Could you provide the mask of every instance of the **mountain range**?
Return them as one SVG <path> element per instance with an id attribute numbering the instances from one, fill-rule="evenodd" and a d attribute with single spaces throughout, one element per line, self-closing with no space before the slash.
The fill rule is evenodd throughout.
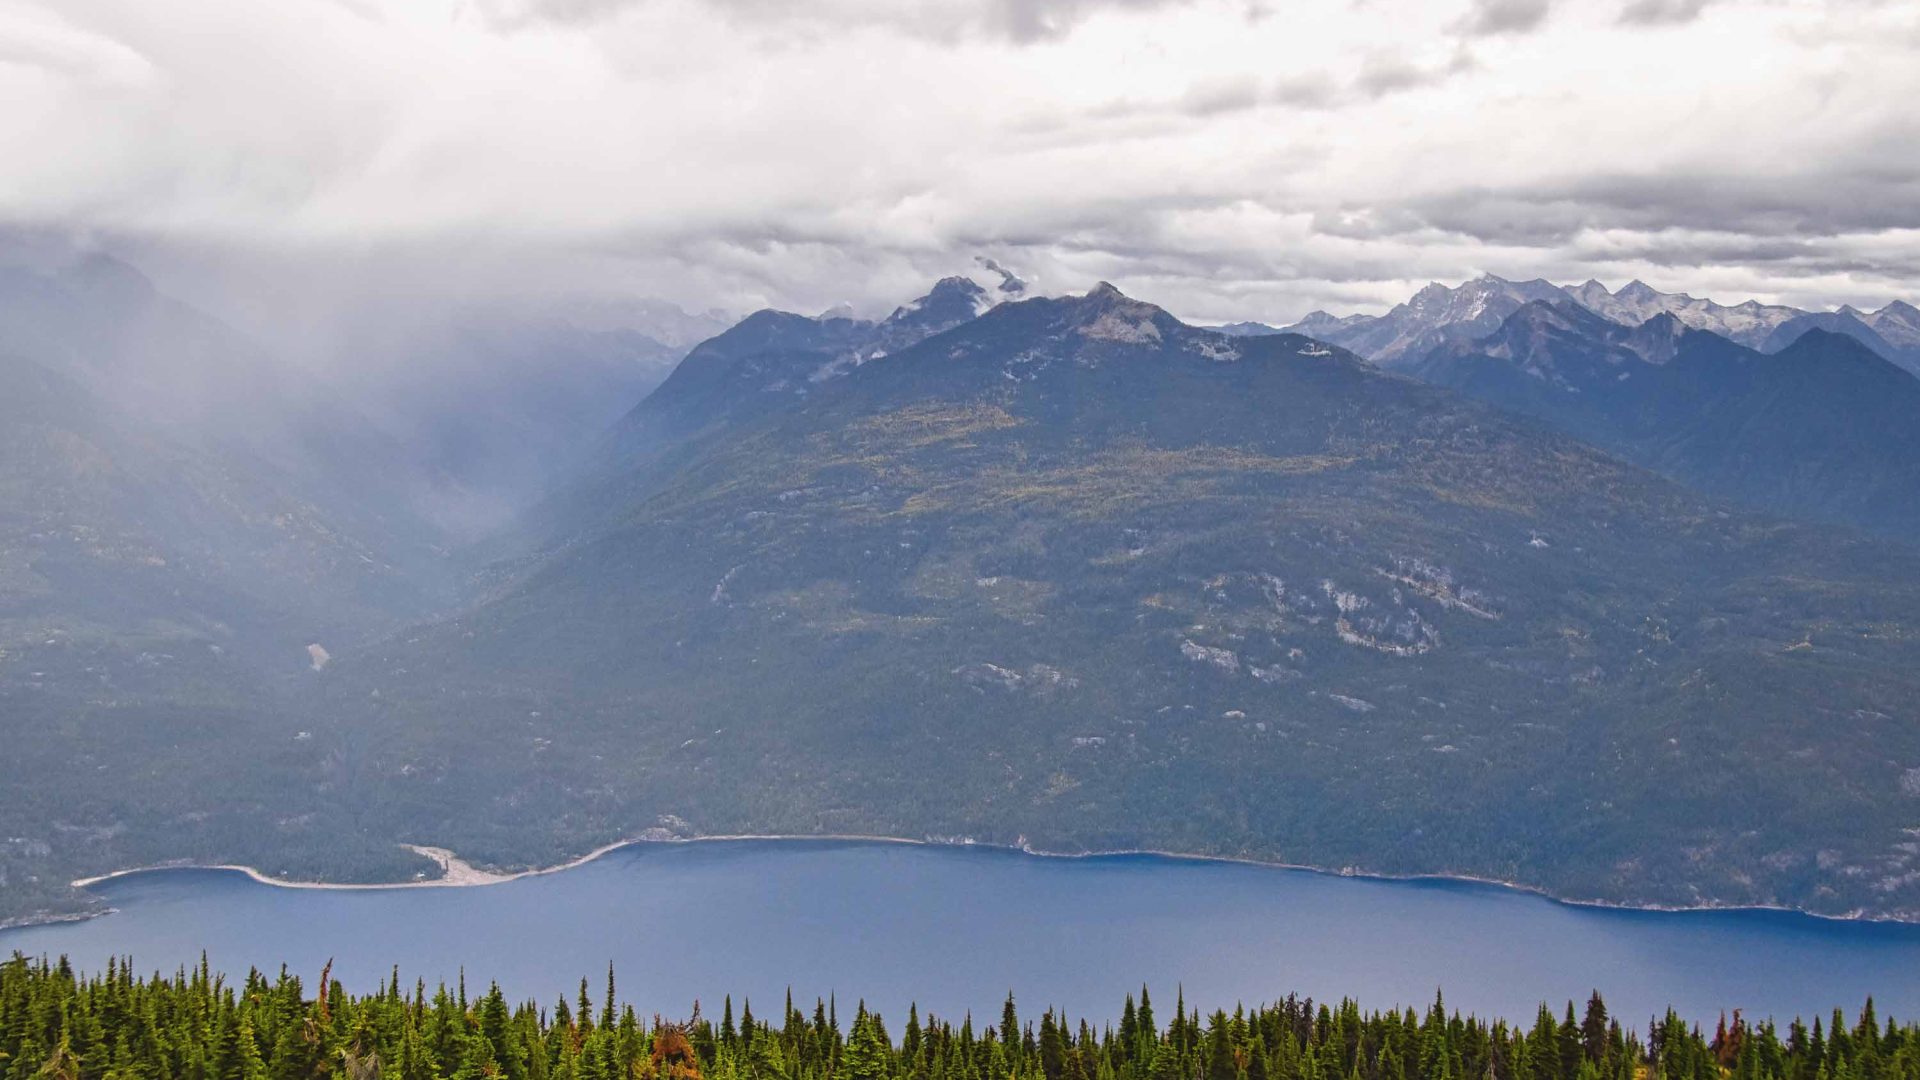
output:
<path id="1" fill-rule="evenodd" d="M 168 427 L 102 404 L 46 335 L 8 375 L 35 392 L 9 415 L 0 509 L 21 523 L 0 673 L 11 755 L 0 822 L 7 915 L 85 907 L 61 881 L 170 858 L 245 863 L 299 878 L 389 879 L 431 869 L 398 844 L 444 845 L 485 866 L 537 866 L 641 833 L 880 833 L 989 841 L 1059 851 L 1156 848 L 1386 873 L 1443 873 L 1513 881 L 1564 896 L 1634 904 L 1760 904 L 1919 919 L 1920 550 L 1898 538 L 1906 443 L 1867 430 L 1912 425 L 1910 377 L 1845 335 L 1812 328 L 1774 356 L 1689 326 L 1677 310 L 1625 326 L 1543 286 L 1467 288 L 1432 294 L 1366 341 L 1427 345 L 1395 370 L 1314 335 L 1207 331 L 1105 284 L 1082 296 L 1023 299 L 950 278 L 882 320 L 761 311 L 690 350 L 663 382 L 607 426 L 583 434 L 513 527 L 443 556 L 446 567 L 488 566 L 416 608 L 347 619 L 322 653 L 266 665 L 216 636 L 249 608 L 223 598 L 272 545 L 227 522 L 165 512 L 196 505 L 180 479 L 209 474 L 276 496 L 286 485 L 242 456 L 212 458 L 222 425 Z M 73 591 L 49 524 L 97 501 L 109 506 L 150 594 Z M 100 680 L 99 665 L 40 628 L 81 620 L 78 595 L 110 615 L 96 636 L 155 681 Z M 426 468 L 347 404 L 326 412 L 373 440 L 390 478 Z M 155 465 L 95 501 L 79 478 L 96 458 Z M 1863 500 L 1833 495 L 1864 460 L 1887 479 Z M 1780 471 L 1799 502 L 1769 506 L 1756 476 Z M 1882 536 L 1808 519 L 1853 522 L 1866 506 L 1888 511 Z M 231 543 L 227 560 L 190 558 L 196 549 L 167 530 Z M 234 632 L 284 654 L 305 630 Z M 159 649 L 139 636 L 168 615 L 188 625 Z M 545 408 L 521 415 L 536 429 L 578 414 Z M 48 446 L 106 448 L 56 459 Z"/>
<path id="2" fill-rule="evenodd" d="M 1701 490 L 1782 515 L 1859 526 L 1912 542 L 1920 532 L 1920 381 L 1847 334 L 1811 327 L 1771 355 L 1741 346 L 1719 335 L 1689 328 L 1665 311 L 1634 327 L 1614 323 L 1571 301 L 1533 301 L 1518 310 L 1486 337 L 1442 345 L 1403 371 L 1483 401 L 1546 420 L 1560 430 Z"/>
<path id="3" fill-rule="evenodd" d="M 1904 301 L 1893 301 L 1874 313 L 1848 307 L 1821 314 L 1787 306 L 1749 301 L 1729 306 L 1683 294 L 1661 292 L 1636 279 L 1613 292 L 1594 279 L 1577 286 L 1562 286 L 1538 279 L 1518 283 L 1488 274 L 1451 288 L 1434 282 L 1382 315 L 1337 317 L 1318 310 L 1285 329 L 1346 347 L 1388 368 L 1417 363 L 1436 348 L 1488 335 L 1524 305 L 1541 301 L 1569 301 L 1620 325 L 1637 326 L 1659 315 L 1668 315 L 1687 328 L 1712 332 L 1749 348 L 1771 353 L 1788 347 L 1809 329 L 1817 328 L 1854 337 L 1885 359 L 1920 375 L 1920 311 Z"/>
<path id="4" fill-rule="evenodd" d="M 1522 881 L 1576 897 L 1668 903 L 1774 903 L 1834 912 L 1914 912 L 1908 772 L 1920 759 L 1910 708 L 1920 553 L 1842 532 L 1750 516 L 1550 431 L 1293 333 L 1239 339 L 1201 330 L 1104 286 L 1085 296 L 1007 303 L 877 360 L 828 367 L 858 340 L 840 320 L 754 315 L 725 348 L 699 349 L 619 430 L 675 433 L 660 444 L 614 438 L 605 470 L 622 478 L 548 525 L 567 538 L 524 562 L 460 615 L 343 658 L 325 675 L 329 723 L 316 725 L 314 750 L 357 763 L 342 783 L 362 816 L 402 822 L 484 860 L 511 865 L 660 823 L 701 832 L 865 832 L 968 837 L 1053 850 L 1165 848 L 1399 873 L 1444 872 Z"/>

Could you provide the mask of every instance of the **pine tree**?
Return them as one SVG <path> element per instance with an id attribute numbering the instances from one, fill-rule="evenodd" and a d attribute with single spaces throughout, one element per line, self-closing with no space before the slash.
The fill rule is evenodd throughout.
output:
<path id="1" fill-rule="evenodd" d="M 1169 1040 L 1160 1043 L 1152 1051 L 1151 1067 L 1148 1073 L 1150 1080 L 1192 1080 L 1184 1071 L 1178 1047 Z"/>
<path id="2" fill-rule="evenodd" d="M 891 1051 L 880 1032 L 877 1020 L 862 1009 L 855 1020 L 837 1076 L 844 1080 L 888 1080 Z"/>
<path id="3" fill-rule="evenodd" d="M 1581 1026 L 1584 1053 L 1587 1061 L 1597 1064 L 1605 1058 L 1608 1047 L 1608 1020 L 1606 1008 L 1599 993 L 1596 989 L 1590 997 Z"/>
<path id="4" fill-rule="evenodd" d="M 369 997 L 355 999 L 324 972 L 311 1000 L 294 976 L 252 974 L 230 989 L 201 965 L 143 979 L 117 958 L 102 978 L 76 974 L 70 965 L 16 959 L 0 963 L 0 1080 L 671 1080 L 1920 1080 L 1920 1029 L 1882 1018 L 1875 1008 L 1780 1029 L 1734 1012 L 1707 1039 L 1671 1011 L 1647 1025 L 1645 1046 L 1592 996 L 1580 1022 L 1542 1006 L 1530 1031 L 1450 1013 L 1438 996 L 1423 1019 L 1411 1009 L 1368 1015 L 1352 1000 L 1332 1007 L 1292 998 L 1257 1009 L 1200 1016 L 1181 1008 L 1162 1032 L 1149 1027 L 1150 1003 L 1143 991 L 1129 1018 L 1100 1034 L 1082 1020 L 1076 1029 L 1055 1009 L 1023 1028 L 1016 1015 L 976 1040 L 969 1015 L 957 1027 L 910 1008 L 902 1043 L 895 1049 L 880 1015 L 860 1004 L 849 1039 L 839 1038 L 834 1004 L 818 1002 L 813 1024 L 788 999 L 779 1030 L 754 1019 L 746 1003 L 736 1024 L 728 997 L 718 1026 L 701 1019 L 642 1027 L 631 1005 L 601 1003 L 557 1001 L 550 1017 L 531 1005 L 510 1006 L 496 984 L 466 1005 L 449 986 L 403 996 L 397 971 Z"/>
<path id="5" fill-rule="evenodd" d="M 1231 1038 L 1231 1029 L 1224 1012 L 1215 1012 L 1209 1026 L 1206 1072 L 1207 1080 L 1239 1080 L 1239 1068 Z"/>
<path id="6" fill-rule="evenodd" d="M 465 1037 L 457 1067 L 449 1080 L 493 1080 L 499 1075 L 499 1065 L 494 1056 L 491 1043 L 476 1029 Z"/>
<path id="7" fill-rule="evenodd" d="M 1038 1052 L 1042 1073 L 1046 1080 L 1062 1080 L 1066 1072 L 1067 1062 L 1066 1043 L 1059 1026 L 1056 1022 L 1053 1010 L 1049 1009 L 1042 1016 L 1038 1046 Z"/>

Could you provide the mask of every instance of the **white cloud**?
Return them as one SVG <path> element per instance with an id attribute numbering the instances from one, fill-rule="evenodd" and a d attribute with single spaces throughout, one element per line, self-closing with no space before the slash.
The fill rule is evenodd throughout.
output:
<path id="1" fill-rule="evenodd" d="M 1906 5 L 1799 0 L 1482 2 L 1256 6 L 1241 0 L 828 0 L 803 6 L 764 0 L 170 0 L 0 0 L 0 225 L 73 229 L 139 246 L 403 266 L 459 265 L 463 280 L 539 272 L 553 282 L 645 291 L 695 306 L 890 304 L 928 278 L 991 256 L 1055 289 L 1106 277 L 1195 318 L 1288 318 L 1312 307 L 1380 304 L 1421 283 L 1483 270 L 1564 278 L 1639 276 L 1699 292 L 1718 282 L 1769 298 L 1873 300 L 1920 293 L 1920 268 L 1893 237 L 1920 212 L 1920 133 L 1904 105 L 1920 95 L 1920 66 L 1909 61 L 1917 20 Z"/>

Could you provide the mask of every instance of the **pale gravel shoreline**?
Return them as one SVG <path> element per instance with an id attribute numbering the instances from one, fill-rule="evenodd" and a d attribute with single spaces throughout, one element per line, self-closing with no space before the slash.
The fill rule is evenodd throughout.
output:
<path id="1" fill-rule="evenodd" d="M 1830 922 L 1873 925 L 1920 926 L 1920 919 L 1869 916 L 1860 911 L 1835 916 L 1778 905 L 1708 903 L 1693 905 L 1643 904 L 1559 896 L 1543 888 L 1512 881 L 1465 874 L 1394 874 L 1281 862 L 1242 856 L 1210 855 L 1152 849 L 1123 849 L 1076 852 L 1045 851 L 1030 846 L 987 843 L 966 839 L 953 840 L 864 834 L 746 834 L 664 837 L 643 835 L 610 842 L 572 859 L 553 865 L 502 874 L 474 867 L 448 849 L 424 845 L 400 845 L 441 865 L 442 877 L 400 882 L 346 883 L 290 880 L 269 875 L 253 867 L 235 864 L 168 863 L 125 869 L 72 881 L 71 886 L 83 889 L 125 877 L 168 870 L 222 870 L 240 873 L 257 883 L 280 888 L 351 891 L 480 887 L 553 874 L 583 866 L 617 850 L 638 845 L 749 842 L 851 842 L 936 847 L 969 847 L 1018 853 L 1039 858 L 1080 859 L 1129 856 L 1146 856 L 1179 861 L 1233 864 L 1368 881 L 1458 883 L 1503 889 L 1568 907 L 1628 912 L 1687 913 L 1768 912 L 1799 915 Z M 109 910 L 0 922 L 0 930 L 79 921 L 113 913 Z"/>

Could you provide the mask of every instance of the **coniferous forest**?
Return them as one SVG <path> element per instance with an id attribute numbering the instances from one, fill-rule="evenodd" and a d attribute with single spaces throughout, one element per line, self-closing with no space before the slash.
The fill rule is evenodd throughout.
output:
<path id="1" fill-rule="evenodd" d="M 312 993 L 288 971 L 231 984 L 206 968 L 136 977 L 129 963 L 111 961 L 102 977 L 18 955 L 0 966 L 0 1077 L 4 1080 L 496 1080 L 1920 1080 L 1920 1025 L 1878 1019 L 1870 998 L 1858 1014 L 1785 1024 L 1723 1015 L 1710 1033 L 1670 1012 L 1639 1025 L 1610 1013 L 1599 994 L 1559 1013 L 1544 1004 L 1530 1023 L 1450 1013 L 1440 995 L 1422 1012 L 1298 998 L 1203 1017 L 1179 996 L 1161 1021 L 1147 988 L 1126 996 L 1117 1023 L 1094 1024 L 1046 1009 L 1033 1019 L 1008 998 L 997 1017 L 937 1017 L 911 1008 L 897 1027 L 857 1002 L 844 1019 L 837 999 L 802 1008 L 789 998 L 756 1016 L 750 1001 L 723 1000 L 717 1022 L 697 1001 L 684 1021 L 664 1020 L 620 1001 L 611 969 L 602 995 L 583 980 L 576 1001 L 510 1004 L 497 985 L 470 996 L 464 979 L 454 988 L 404 984 L 398 971 L 373 995 L 353 996 L 325 970 Z"/>

